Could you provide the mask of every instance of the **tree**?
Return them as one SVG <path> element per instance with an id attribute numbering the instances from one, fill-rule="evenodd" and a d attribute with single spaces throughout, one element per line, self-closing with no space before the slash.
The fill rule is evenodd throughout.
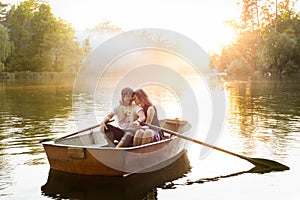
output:
<path id="1" fill-rule="evenodd" d="M 103 22 L 98 24 L 94 27 L 93 28 L 89 28 L 81 32 L 80 31 L 79 37 L 81 41 L 86 42 L 88 42 L 86 40 L 88 39 L 90 44 L 89 45 L 94 49 L 100 45 L 103 42 L 113 36 L 122 32 L 122 30 L 121 28 L 114 25 L 109 21 L 105 21 Z"/>
<path id="2" fill-rule="evenodd" d="M 246 31 L 250 30 L 253 31 L 257 29 L 260 25 L 259 14 L 258 1 L 260 0 L 242 0 L 242 2 L 237 4 L 240 5 L 241 3 L 242 7 L 241 18 L 240 26 L 240 30 L 242 31 Z"/>
<path id="3" fill-rule="evenodd" d="M 5 70 L 4 65 L 4 63 L 11 52 L 11 48 L 12 46 L 10 40 L 9 42 L 8 32 L 3 25 L 0 24 L 0 72 L 1 72 Z"/>
<path id="4" fill-rule="evenodd" d="M 261 44 L 257 54 L 258 60 L 259 69 L 264 72 L 270 72 L 279 74 L 296 72 L 299 70 L 300 62 L 300 21 L 300 17 L 293 8 L 295 1 L 285 0 L 278 3 L 277 10 L 276 19 L 265 28 L 263 32 L 263 41 Z"/>
<path id="5" fill-rule="evenodd" d="M 90 42 L 91 41 L 87 38 L 83 41 L 82 46 L 83 52 L 85 57 L 86 57 L 91 53 L 92 49 Z"/>
<path id="6" fill-rule="evenodd" d="M 77 70 L 81 63 L 84 55 L 81 47 L 75 36 L 75 32 L 68 23 L 67 25 L 63 20 L 57 20 L 51 12 L 51 7 L 46 3 L 35 0 L 26 0 L 21 3 L 12 9 L 11 13 L 8 18 L 8 25 L 10 37 L 15 47 L 10 58 L 10 62 L 8 64 L 8 71 L 54 71 L 58 72 L 63 71 L 72 71 Z"/>
<path id="7" fill-rule="evenodd" d="M 0 24 L 4 25 L 5 27 L 6 23 L 6 17 L 8 13 L 7 8 L 8 10 L 8 4 L 3 4 L 5 3 L 0 2 Z"/>
<path id="8" fill-rule="evenodd" d="M 75 32 L 71 27 L 69 24 L 65 24 L 62 20 L 58 20 L 55 24 L 54 30 L 55 34 L 52 34 L 48 41 L 55 45 L 50 49 L 49 54 L 51 56 L 52 62 L 52 69 L 55 71 L 71 71 L 76 72 L 80 66 L 85 55 L 83 50 L 80 45 L 80 44 L 75 36 Z"/>
<path id="9" fill-rule="evenodd" d="M 299 71 L 300 63 L 300 19 L 299 15 L 294 15 L 286 19 L 285 20 L 283 16 L 279 16 L 281 21 L 276 25 L 269 27 L 269 29 L 264 32 L 264 41 L 261 46 L 258 52 L 258 61 L 259 69 L 264 72 L 269 72 L 281 74 L 286 73 L 291 73 Z"/>
<path id="10" fill-rule="evenodd" d="M 29 53 L 27 48 L 32 38 L 31 30 L 30 26 L 30 22 L 33 16 L 33 10 L 36 10 L 36 2 L 33 0 L 25 1 L 21 3 L 16 7 L 12 7 L 11 14 L 8 19 L 8 27 L 9 31 L 10 39 L 13 42 L 14 48 L 7 67 L 9 71 L 20 71 L 27 70 L 30 66 L 30 58 L 27 53 Z"/>
<path id="11" fill-rule="evenodd" d="M 36 71 L 40 71 L 47 70 L 51 71 L 51 66 L 52 60 L 49 51 L 53 48 L 54 44 L 51 40 L 51 36 L 54 32 L 55 19 L 52 13 L 49 5 L 43 4 L 39 6 L 37 11 L 33 13 L 32 18 L 30 22 L 31 36 L 31 40 L 26 48 L 28 53 L 27 54 L 31 59 L 30 66 L 25 70 Z"/>
<path id="12" fill-rule="evenodd" d="M 291 0 L 276 0 L 275 2 L 272 0 L 241 0 L 240 5 L 242 4 L 241 21 L 232 21 L 230 22 L 236 30 L 238 36 L 235 42 L 224 50 L 219 57 L 221 66 L 217 67 L 224 71 L 226 70 L 233 74 L 241 74 L 244 68 L 244 74 L 249 74 L 253 71 L 259 70 L 263 72 L 270 71 L 277 73 L 290 72 L 299 70 L 300 60 L 300 18 L 293 8 L 295 1 Z"/>

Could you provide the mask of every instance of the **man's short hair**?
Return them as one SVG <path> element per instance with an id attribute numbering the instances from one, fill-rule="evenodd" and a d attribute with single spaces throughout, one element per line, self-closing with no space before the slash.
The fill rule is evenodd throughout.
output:
<path id="1" fill-rule="evenodd" d="M 123 89 L 122 90 L 121 92 L 122 100 L 126 94 L 127 95 L 131 97 L 132 96 L 134 92 L 133 89 L 132 89 L 128 87 L 127 87 Z"/>

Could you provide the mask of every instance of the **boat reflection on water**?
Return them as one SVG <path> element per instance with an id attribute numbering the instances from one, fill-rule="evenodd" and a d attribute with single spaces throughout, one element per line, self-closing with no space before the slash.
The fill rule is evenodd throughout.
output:
<path id="1" fill-rule="evenodd" d="M 47 183 L 41 187 L 42 193 L 44 195 L 56 199 L 128 199 L 132 200 L 139 199 L 157 199 L 157 187 L 162 186 L 166 183 L 177 179 L 184 176 L 191 169 L 188 157 L 186 152 L 183 152 L 179 158 L 167 167 L 153 172 L 132 174 L 126 177 L 115 177 L 93 176 L 72 174 L 50 169 L 48 177 Z"/>

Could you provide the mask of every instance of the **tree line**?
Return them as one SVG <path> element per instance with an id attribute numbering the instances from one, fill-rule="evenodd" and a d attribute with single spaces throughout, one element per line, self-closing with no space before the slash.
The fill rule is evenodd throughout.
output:
<path id="1" fill-rule="evenodd" d="M 70 25 L 61 19 L 57 19 L 52 13 L 50 5 L 46 1 L 32 0 L 26 0 L 16 5 L 9 5 L 0 2 L 0 72 L 15 72 L 19 71 L 42 72 L 76 72 L 80 66 L 84 57 L 90 52 L 89 42 L 86 40 L 81 46 L 75 35 L 75 31 Z"/>
<path id="2" fill-rule="evenodd" d="M 241 9 L 241 14 L 239 20 L 232 20 L 227 22 L 235 29 L 237 37 L 233 43 L 224 47 L 220 53 L 214 53 L 211 58 L 215 67 L 221 72 L 226 72 L 233 75 L 248 75 L 254 72 L 268 73 L 273 74 L 292 74 L 299 71 L 300 67 L 300 14 L 295 11 L 294 6 L 297 0 L 240 0 L 238 3 Z M 81 65 L 84 58 L 91 50 L 89 39 L 85 39 L 81 45 L 75 35 L 75 30 L 61 19 L 58 19 L 52 14 L 50 5 L 46 2 L 42 0 L 26 0 L 16 5 L 9 5 L 0 2 L 0 72 L 15 72 L 19 71 L 42 72 L 76 72 Z M 107 27 L 115 32 L 120 32 L 119 27 L 114 27 L 107 22 L 102 24 L 99 31 L 96 26 L 94 31 L 100 32 Z"/>
<path id="3" fill-rule="evenodd" d="M 299 72 L 300 68 L 300 14 L 295 11 L 295 6 L 296 0 L 242 0 L 237 3 L 241 9 L 240 20 L 232 20 L 228 22 L 235 30 L 237 37 L 233 43 L 224 47 L 221 53 L 214 53 L 211 57 L 215 66 L 222 72 L 226 72 L 230 75 L 248 75 L 254 72 L 259 72 L 265 74 L 294 74 Z"/>

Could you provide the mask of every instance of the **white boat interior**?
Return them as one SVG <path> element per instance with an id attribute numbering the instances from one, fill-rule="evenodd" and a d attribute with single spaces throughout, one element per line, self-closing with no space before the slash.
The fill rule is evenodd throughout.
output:
<path id="1" fill-rule="evenodd" d="M 104 137 L 102 133 L 101 134 L 98 126 L 97 128 L 91 129 L 81 133 L 68 137 L 61 139 L 54 140 L 55 144 L 67 146 L 86 147 L 109 147 L 107 140 Z M 160 126 L 166 129 L 180 133 L 184 133 L 191 129 L 191 125 L 186 121 L 184 121 L 176 119 L 163 119 L 165 120 L 160 120 Z M 167 133 L 164 133 L 165 137 L 165 139 L 169 139 L 173 137 Z"/>

